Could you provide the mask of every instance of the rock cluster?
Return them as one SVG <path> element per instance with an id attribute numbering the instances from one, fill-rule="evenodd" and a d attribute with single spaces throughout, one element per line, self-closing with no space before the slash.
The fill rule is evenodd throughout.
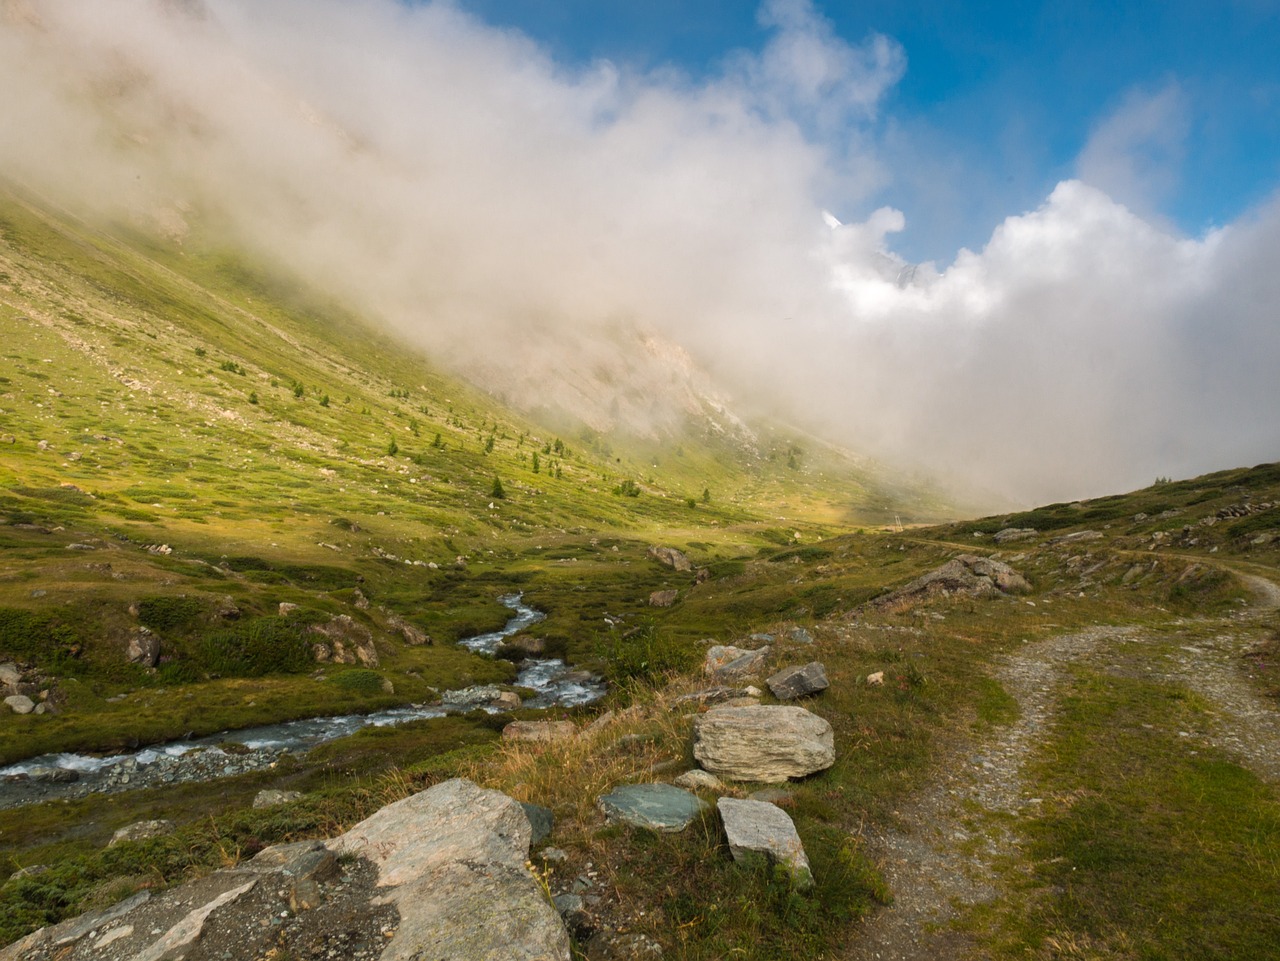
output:
<path id="1" fill-rule="evenodd" d="M 935 597 L 960 595 L 976 597 L 995 597 L 1005 594 L 1023 593 L 1030 590 L 1030 585 L 1020 574 L 1007 564 L 987 558 L 970 555 L 959 555 L 943 565 L 885 596 L 869 602 L 868 606 L 878 611 L 901 612 Z"/>

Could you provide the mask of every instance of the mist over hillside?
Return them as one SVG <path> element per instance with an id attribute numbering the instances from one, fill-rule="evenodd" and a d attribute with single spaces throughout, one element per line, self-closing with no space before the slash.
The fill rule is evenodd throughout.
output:
<path id="1" fill-rule="evenodd" d="M 1134 212 L 1089 183 L 1064 179 L 1037 209 L 1008 216 L 980 252 L 961 250 L 950 265 L 911 265 L 893 252 L 892 237 L 906 223 L 902 211 L 866 209 L 874 188 L 890 176 L 875 142 L 875 121 L 907 66 L 905 50 L 887 36 L 847 43 L 803 0 L 764 3 L 765 46 L 731 53 L 709 80 L 603 62 L 569 68 L 520 33 L 492 28 L 453 4 L 326 0 L 122 0 L 105 5 L 56 0 L 4 0 L 0 22 L 0 161 L 5 175 L 73 209 L 148 227 L 179 246 L 217 236 L 337 297 L 524 410 L 568 413 L 592 425 L 661 433 L 706 404 L 783 413 L 857 448 L 1028 502 L 1069 498 L 1274 457 L 1280 442 L 1279 323 L 1280 206 L 1274 198 L 1243 220 L 1192 238 Z M 1123 167 L 1128 147 L 1104 137 L 1086 147 L 1080 175 Z"/>

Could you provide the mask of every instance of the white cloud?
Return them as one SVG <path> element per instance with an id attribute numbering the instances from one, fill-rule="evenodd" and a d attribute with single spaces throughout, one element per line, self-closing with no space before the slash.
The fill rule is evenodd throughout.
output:
<path id="1" fill-rule="evenodd" d="M 730 57 L 722 77 L 698 86 L 672 73 L 636 74 L 605 63 L 568 71 L 523 36 L 489 28 L 445 3 L 404 6 L 390 0 L 206 0 L 207 18 L 196 20 L 157 0 L 30 0 L 43 29 L 0 22 L 0 166 L 12 175 L 100 208 L 168 209 L 181 198 L 259 253 L 344 297 L 441 357 L 503 379 L 508 389 L 574 382 L 582 343 L 594 359 L 620 323 L 666 333 L 739 390 L 739 401 L 786 404 L 858 447 L 925 464 L 959 479 L 1031 501 L 1067 498 L 1280 455 L 1280 340 L 1274 304 L 1280 303 L 1280 202 L 1206 238 L 1183 239 L 1141 215 L 1133 194 L 1152 171 L 1137 159 L 1150 144 L 1176 146 L 1177 88 L 1129 103 L 1096 131 L 1080 162 L 1121 196 L 1073 180 L 1059 185 L 1039 209 L 1007 218 L 981 252 L 962 251 L 946 269 L 906 264 L 890 247 L 906 217 L 886 207 L 859 223 L 823 222 L 824 200 L 866 197 L 885 173 L 868 124 L 906 64 L 901 48 L 883 37 L 847 45 L 804 2 L 773 0 L 761 12 L 775 32 L 763 51 Z"/>
<path id="2" fill-rule="evenodd" d="M 1177 81 L 1169 81 L 1153 93 L 1142 89 L 1129 90 L 1115 111 L 1097 125 L 1077 159 L 1077 176 L 1143 215 L 1153 216 L 1178 184 L 1185 143 L 1190 127 L 1186 99 Z"/>

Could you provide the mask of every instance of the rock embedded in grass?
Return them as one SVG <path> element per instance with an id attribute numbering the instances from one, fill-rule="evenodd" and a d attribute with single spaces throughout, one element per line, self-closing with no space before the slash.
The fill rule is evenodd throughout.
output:
<path id="1" fill-rule="evenodd" d="M 668 784 L 653 783 L 622 785 L 598 799 L 598 805 L 609 821 L 619 821 L 635 826 L 666 833 L 681 832 L 709 806 L 691 793 Z"/>
<path id="2" fill-rule="evenodd" d="M 4 698 L 4 704 L 8 706 L 12 712 L 19 714 L 30 714 L 35 708 L 35 704 L 33 700 L 25 695 L 17 694 Z"/>
<path id="3" fill-rule="evenodd" d="M 717 801 L 732 857 L 739 863 L 749 863 L 762 856 L 770 862 L 784 866 L 791 876 L 796 887 L 801 890 L 811 889 L 814 883 L 808 859 L 791 818 L 775 804 L 760 800 L 746 800 L 724 797 Z"/>
<path id="4" fill-rule="evenodd" d="M 835 762 L 833 730 L 828 722 L 803 708 L 792 706 L 727 706 L 715 708 L 695 719 L 693 733 L 693 754 L 703 768 L 721 777 L 740 781 L 775 783 L 806 776 L 829 767 Z"/>
<path id="5" fill-rule="evenodd" d="M 572 738 L 577 734 L 577 726 L 571 721 L 513 721 L 503 728 L 502 735 L 504 740 L 525 742 L 544 743 Z"/>
<path id="6" fill-rule="evenodd" d="M 729 645 L 715 645 L 708 650 L 704 662 L 704 672 L 717 679 L 727 679 L 744 677 L 757 672 L 761 669 L 770 651 L 770 647 L 766 645 L 754 650 L 744 649 Z"/>
<path id="7" fill-rule="evenodd" d="M 822 663 L 816 661 L 803 665 L 788 667 L 768 678 L 766 682 L 774 696 L 779 700 L 792 700 L 817 693 L 829 687 L 829 681 Z"/>

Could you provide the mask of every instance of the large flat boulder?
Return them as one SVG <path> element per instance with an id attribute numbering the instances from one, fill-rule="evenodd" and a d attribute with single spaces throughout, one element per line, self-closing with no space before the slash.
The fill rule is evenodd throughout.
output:
<path id="1" fill-rule="evenodd" d="M 799 706 L 718 706 L 695 719 L 693 735 L 693 754 L 703 768 L 718 776 L 741 781 L 775 783 L 806 776 L 829 767 L 834 763 L 834 739 L 830 723 Z"/>
<path id="2" fill-rule="evenodd" d="M 650 547 L 647 552 L 649 557 L 678 572 L 689 572 L 692 568 L 691 563 L 686 555 L 677 549 L 655 545 Z"/>
<path id="3" fill-rule="evenodd" d="M 791 818 L 775 804 L 759 800 L 748 800 L 723 797 L 717 803 L 733 859 L 741 863 L 749 863 L 756 859 L 763 858 L 770 862 L 783 865 L 790 874 L 796 887 L 804 891 L 813 887 L 813 879 L 808 859 Z"/>
<path id="4" fill-rule="evenodd" d="M 1006 594 L 1024 593 L 1030 590 L 1030 585 L 1023 576 L 1007 564 L 987 558 L 970 555 L 959 555 L 943 565 L 885 596 L 872 600 L 868 606 L 876 610 L 894 612 L 905 611 L 924 601 L 941 596 L 997 597 Z"/>
<path id="5" fill-rule="evenodd" d="M 709 806 L 687 790 L 662 783 L 622 785 L 598 799 L 598 805 L 608 819 L 667 833 L 676 833 L 683 830 Z"/>
<path id="6" fill-rule="evenodd" d="M 468 959 L 472 961 L 570 961 L 569 937 L 559 917 L 526 867 L 532 830 L 522 805 L 500 792 L 482 789 L 470 781 L 455 778 L 384 808 L 327 845 L 335 854 L 352 853 L 370 859 L 378 870 L 378 887 L 388 889 L 378 902 L 395 904 L 401 923 L 381 955 L 382 961 L 407 961 L 431 957 Z"/>

